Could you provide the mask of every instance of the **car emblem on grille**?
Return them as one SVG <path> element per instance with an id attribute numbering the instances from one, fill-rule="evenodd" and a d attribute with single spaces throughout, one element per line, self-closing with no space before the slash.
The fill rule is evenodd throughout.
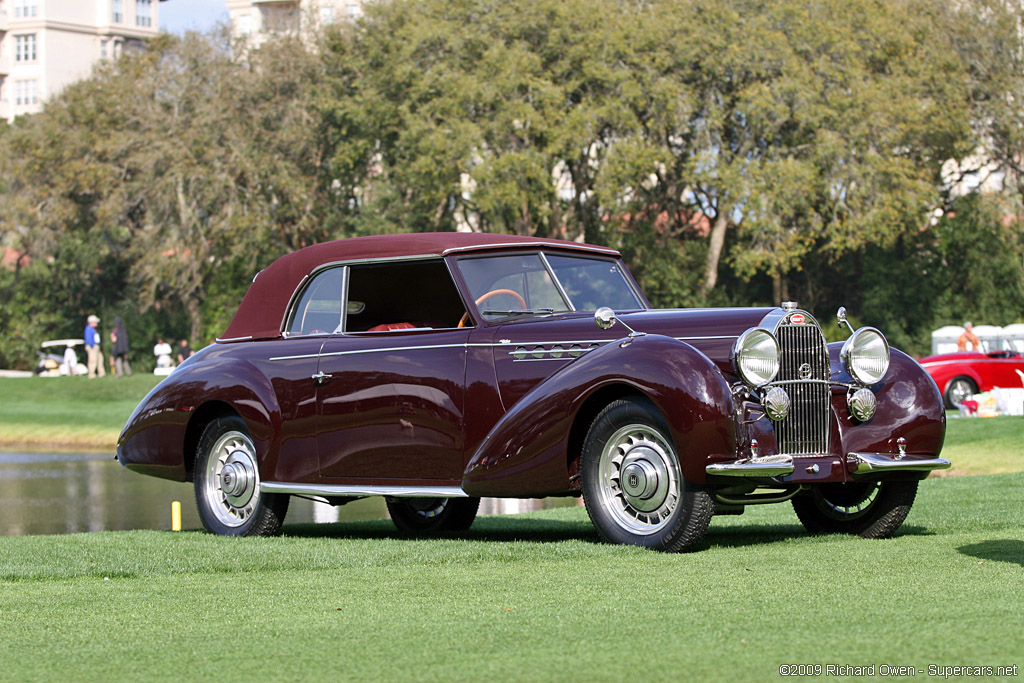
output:
<path id="1" fill-rule="evenodd" d="M 790 318 L 790 323 L 799 325 L 804 323 L 806 319 L 804 315 L 800 313 L 794 313 Z"/>
<path id="2" fill-rule="evenodd" d="M 812 374 L 812 369 L 810 363 L 804 363 L 799 366 L 798 371 L 799 378 L 803 380 L 810 379 Z"/>

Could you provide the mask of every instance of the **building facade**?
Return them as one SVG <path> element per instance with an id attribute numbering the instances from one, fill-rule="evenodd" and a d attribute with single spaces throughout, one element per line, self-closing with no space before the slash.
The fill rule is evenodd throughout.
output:
<path id="1" fill-rule="evenodd" d="M 158 35 L 159 29 L 159 0 L 0 0 L 0 117 L 12 122 L 15 117 L 40 111 L 45 100 L 60 92 L 65 86 L 88 75 L 96 62 L 117 56 L 124 50 L 141 45 L 143 40 Z"/>
<path id="2" fill-rule="evenodd" d="M 353 21 L 362 15 L 363 0 L 226 0 L 232 33 L 236 38 L 245 39 L 256 45 L 271 34 L 290 33 L 302 36 L 308 36 L 321 27 L 342 20 Z"/>

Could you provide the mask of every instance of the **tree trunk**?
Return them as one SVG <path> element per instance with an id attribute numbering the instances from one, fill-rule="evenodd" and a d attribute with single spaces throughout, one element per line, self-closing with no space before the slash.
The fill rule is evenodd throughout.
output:
<path id="1" fill-rule="evenodd" d="M 719 263 L 724 244 L 725 236 L 728 225 L 729 208 L 720 205 L 718 213 L 711 229 L 709 247 L 706 264 L 705 278 L 702 291 L 705 297 L 711 292 L 717 283 Z"/>
<path id="2" fill-rule="evenodd" d="M 773 301 L 773 305 L 780 305 L 782 302 L 791 300 L 789 291 L 788 282 L 784 275 L 784 273 L 775 269 L 772 273 Z"/>
<path id="3" fill-rule="evenodd" d="M 204 347 L 207 340 L 200 339 L 201 329 L 200 302 L 197 296 L 192 296 L 187 299 L 186 306 L 190 321 L 190 334 L 189 341 L 192 348 L 197 349 Z"/>

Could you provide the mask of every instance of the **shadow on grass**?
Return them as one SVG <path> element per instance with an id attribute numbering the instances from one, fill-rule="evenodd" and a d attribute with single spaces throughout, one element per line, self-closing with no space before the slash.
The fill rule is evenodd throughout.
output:
<path id="1" fill-rule="evenodd" d="M 575 540 L 599 543 L 600 538 L 593 526 L 587 521 L 570 521 L 543 519 L 488 516 L 477 520 L 470 530 L 432 535 L 428 538 L 442 538 L 502 542 L 523 541 L 541 543 L 548 543 Z M 407 540 L 427 537 L 400 533 L 388 519 L 363 522 L 347 522 L 328 524 L 312 524 L 290 525 L 284 528 L 284 535 L 292 537 L 372 539 L 400 539 Z"/>
<path id="2" fill-rule="evenodd" d="M 997 539 L 961 546 L 957 549 L 960 553 L 984 560 L 1004 562 L 1024 567 L 1024 541 L 1013 539 Z"/>
<path id="3" fill-rule="evenodd" d="M 588 521 L 540 519 L 534 518 L 487 516 L 477 520 L 471 529 L 463 532 L 451 532 L 424 537 L 399 533 L 389 520 L 324 524 L 306 524 L 288 525 L 283 529 L 284 536 L 300 538 L 343 538 L 364 540 L 385 539 L 415 540 L 423 538 L 442 538 L 486 542 L 517 542 L 554 543 L 574 540 L 597 544 L 604 543 L 596 530 Z M 710 527 L 704 540 L 697 546 L 696 550 L 712 548 L 736 548 L 752 546 L 762 546 L 810 537 L 804 528 L 797 524 L 755 524 L 740 526 Z M 904 526 L 897 536 L 929 536 L 935 533 L 922 527 Z"/>

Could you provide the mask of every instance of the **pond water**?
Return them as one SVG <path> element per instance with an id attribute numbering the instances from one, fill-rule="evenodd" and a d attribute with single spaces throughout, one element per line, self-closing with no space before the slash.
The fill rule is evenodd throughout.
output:
<path id="1" fill-rule="evenodd" d="M 112 530 L 147 529 L 171 529 L 171 502 L 181 501 L 183 530 L 202 528 L 195 506 L 192 484 L 169 481 L 137 474 L 125 469 L 109 455 L 83 454 L 0 453 L 0 535 L 52 534 Z M 368 520 L 388 518 L 383 497 L 368 498 L 338 507 L 292 497 L 285 524 Z M 539 499 L 483 499 L 480 514 L 514 513 L 577 504 L 574 498 Z"/>

